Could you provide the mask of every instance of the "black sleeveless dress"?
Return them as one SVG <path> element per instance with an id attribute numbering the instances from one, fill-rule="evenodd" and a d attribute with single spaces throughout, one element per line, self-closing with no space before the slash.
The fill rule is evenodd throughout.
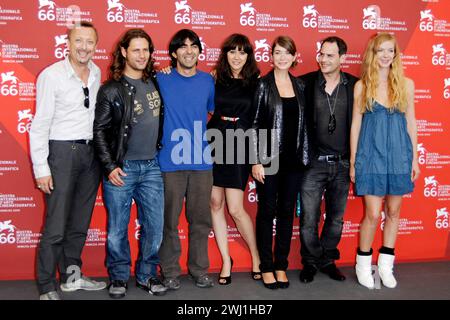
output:
<path id="1" fill-rule="evenodd" d="M 252 102 L 255 90 L 255 86 L 244 86 L 242 79 L 230 79 L 228 84 L 223 84 L 217 81 L 215 89 L 215 109 L 214 114 L 208 124 L 208 129 L 214 128 L 221 131 L 223 139 L 223 144 L 217 145 L 213 153 L 214 160 L 213 169 L 213 185 L 225 188 L 233 188 L 245 190 L 246 185 L 250 171 L 250 166 L 248 163 L 248 138 L 244 134 L 251 126 L 253 121 L 254 113 L 252 106 Z M 223 153 L 223 157 L 219 157 L 219 151 L 216 149 L 222 147 Z M 233 150 L 234 157 L 227 160 L 227 154 L 231 154 Z M 245 148 L 238 148 L 238 143 L 245 146 Z M 231 136 L 234 132 L 235 137 Z"/>

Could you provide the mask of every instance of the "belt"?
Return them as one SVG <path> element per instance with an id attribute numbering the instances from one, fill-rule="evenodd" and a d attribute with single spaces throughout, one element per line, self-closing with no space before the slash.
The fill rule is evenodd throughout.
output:
<path id="1" fill-rule="evenodd" d="M 347 155 L 322 155 L 317 158 L 319 162 L 320 161 L 335 162 L 348 159 Z"/>
<path id="2" fill-rule="evenodd" d="M 220 118 L 223 120 L 233 122 L 237 122 L 239 119 L 239 117 L 231 117 L 221 116 Z"/>
<path id="3" fill-rule="evenodd" d="M 51 140 L 49 141 L 64 142 L 75 144 L 75 143 L 78 144 L 93 145 L 93 140 L 81 139 L 77 140 Z"/>

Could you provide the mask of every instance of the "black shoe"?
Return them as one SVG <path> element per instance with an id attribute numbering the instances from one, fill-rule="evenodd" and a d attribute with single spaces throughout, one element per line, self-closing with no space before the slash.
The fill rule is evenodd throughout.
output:
<path id="1" fill-rule="evenodd" d="M 161 296 L 166 294 L 167 290 L 167 289 L 164 285 L 158 278 L 154 277 L 151 277 L 146 284 L 143 284 L 137 281 L 136 282 L 136 287 L 140 288 L 149 293 L 156 296 Z"/>
<path id="2" fill-rule="evenodd" d="M 278 288 L 283 289 L 285 289 L 289 287 L 289 281 L 279 281 L 277 278 L 277 282 Z M 280 271 L 285 271 L 283 270 L 277 270 Z M 276 270 L 275 274 L 277 272 Z"/>
<path id="3" fill-rule="evenodd" d="M 278 282 L 269 283 L 265 283 L 264 280 L 262 281 L 264 286 L 265 287 L 269 289 L 274 290 L 279 288 L 278 283 Z"/>
<path id="4" fill-rule="evenodd" d="M 264 286 L 265 287 L 272 290 L 278 289 L 278 283 L 277 281 L 270 283 L 268 283 L 264 282 L 264 278 L 263 277 L 261 278 Z"/>
<path id="5" fill-rule="evenodd" d="M 344 281 L 346 278 L 340 271 L 336 266 L 334 263 L 333 263 L 319 269 L 321 272 L 326 274 L 332 279 L 338 281 Z"/>
<path id="6" fill-rule="evenodd" d="M 231 284 L 231 275 L 233 264 L 233 260 L 230 256 L 231 265 L 230 270 L 230 275 L 226 277 L 224 277 L 220 276 L 220 272 L 219 275 L 218 281 L 219 285 L 227 285 Z"/>
<path id="7" fill-rule="evenodd" d="M 181 284 L 179 279 L 177 278 L 165 278 L 163 282 L 164 286 L 169 290 L 177 290 L 181 288 Z"/>
<path id="8" fill-rule="evenodd" d="M 290 281 L 285 282 L 277 281 L 278 288 L 283 289 L 284 289 L 288 288 L 290 283 L 288 282 Z"/>
<path id="9" fill-rule="evenodd" d="M 214 286 L 214 283 L 211 277 L 207 274 L 204 274 L 197 277 L 192 276 L 192 277 L 194 280 L 196 286 L 200 288 L 209 288 Z"/>
<path id="10" fill-rule="evenodd" d="M 262 279 L 262 273 L 261 271 L 255 272 L 256 271 L 251 271 L 251 276 L 253 280 L 258 281 Z"/>
<path id="11" fill-rule="evenodd" d="M 125 296 L 127 292 L 127 284 L 125 281 L 119 280 L 112 280 L 110 284 L 109 285 L 109 294 L 111 298 L 117 299 L 125 297 Z"/>
<path id="12" fill-rule="evenodd" d="M 305 283 L 309 283 L 313 281 L 314 279 L 315 273 L 316 275 L 317 269 L 313 266 L 309 265 L 305 265 L 303 269 L 304 270 L 301 270 L 299 278 L 301 282 Z"/>

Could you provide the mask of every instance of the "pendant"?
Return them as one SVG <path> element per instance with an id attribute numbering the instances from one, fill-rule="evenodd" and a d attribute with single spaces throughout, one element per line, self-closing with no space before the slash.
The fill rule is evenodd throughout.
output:
<path id="1" fill-rule="evenodd" d="M 331 114 L 329 118 L 328 129 L 328 133 L 329 135 L 333 134 L 334 130 L 335 132 L 336 126 L 336 118 L 334 114 L 332 114 L 332 116 Z"/>

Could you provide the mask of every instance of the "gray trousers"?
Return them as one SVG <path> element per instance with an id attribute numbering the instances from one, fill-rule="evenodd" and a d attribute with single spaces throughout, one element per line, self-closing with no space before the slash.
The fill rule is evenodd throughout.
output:
<path id="1" fill-rule="evenodd" d="M 45 220 L 37 256 L 37 283 L 40 294 L 56 290 L 56 270 L 58 265 L 61 277 L 61 282 L 66 282 L 68 277 L 66 273 L 69 266 L 76 266 L 81 269 L 82 262 L 81 257 L 91 219 L 101 175 L 99 164 L 95 158 L 93 146 L 61 141 L 50 141 L 48 162 L 51 170 L 54 188 L 51 194 L 45 196 L 46 207 Z"/>
<path id="2" fill-rule="evenodd" d="M 181 273 L 181 268 L 179 263 L 179 259 L 181 254 L 181 245 L 178 232 L 179 219 L 183 204 L 184 199 L 186 196 L 186 218 L 189 225 L 188 238 L 189 247 L 188 250 L 188 269 L 190 274 L 195 277 L 208 273 L 209 264 L 208 253 L 208 236 L 212 227 L 210 205 L 209 205 L 212 187 L 212 170 L 195 171 L 193 170 L 185 170 L 183 171 L 169 172 L 163 173 L 165 195 L 163 240 L 159 252 L 161 266 L 163 274 L 165 278 L 173 278 L 178 277 Z"/>

